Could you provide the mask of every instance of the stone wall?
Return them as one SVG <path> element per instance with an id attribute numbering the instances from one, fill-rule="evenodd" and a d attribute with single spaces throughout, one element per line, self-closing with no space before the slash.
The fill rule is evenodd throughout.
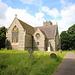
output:
<path id="1" fill-rule="evenodd" d="M 60 42 L 58 33 L 55 37 L 55 46 L 56 50 L 59 50 Z"/>
<path id="2" fill-rule="evenodd" d="M 52 22 L 50 21 L 45 21 L 47 22 L 43 22 L 44 27 L 45 26 L 50 25 L 52 25 Z"/>
<path id="3" fill-rule="evenodd" d="M 32 49 L 32 36 L 28 34 L 26 34 L 25 37 L 25 50 Z"/>
<path id="4" fill-rule="evenodd" d="M 56 50 L 55 47 L 55 40 L 53 39 L 49 39 L 51 44 L 51 48 L 53 52 L 54 51 Z"/>
<path id="5" fill-rule="evenodd" d="M 31 35 L 27 33 L 26 32 L 26 31 L 22 26 L 18 20 L 19 19 L 15 18 L 11 25 L 6 34 L 7 39 L 6 42 L 7 40 L 6 48 L 10 49 L 21 50 L 25 50 L 32 49 L 33 46 L 34 50 L 47 51 L 48 49 L 48 41 L 50 40 L 51 45 L 51 49 L 54 51 L 58 50 L 59 44 L 59 34 L 56 32 L 58 32 L 58 28 L 56 31 L 55 29 L 55 35 L 54 33 L 55 37 L 56 38 L 51 39 L 47 39 L 46 36 L 47 35 L 43 35 L 45 34 L 38 28 L 33 35 L 33 39 L 32 40 L 32 35 Z M 12 29 L 15 27 L 13 26 L 17 26 L 18 30 L 19 30 L 18 41 L 17 43 L 12 43 Z M 52 25 L 52 22 L 51 21 L 47 21 L 42 23 L 45 25 Z M 40 35 L 38 39 L 36 35 L 38 33 Z"/>
<path id="6" fill-rule="evenodd" d="M 7 39 L 10 43 L 10 45 L 6 44 L 8 45 L 5 47 L 10 48 L 11 46 L 12 49 L 23 50 L 25 49 L 25 32 L 26 32 L 21 25 L 17 19 L 18 18 L 15 18 L 11 25 L 6 34 Z M 18 30 L 19 29 L 18 41 L 17 45 L 16 43 L 12 43 L 12 29 L 15 27 L 13 26 L 17 26 Z"/>
<path id="7" fill-rule="evenodd" d="M 38 29 L 37 29 L 33 36 L 34 36 L 34 50 L 46 51 L 45 50 L 45 37 L 43 33 Z M 37 33 L 39 33 L 40 37 L 38 39 L 36 36 Z M 38 43 L 39 41 L 39 45 Z"/>

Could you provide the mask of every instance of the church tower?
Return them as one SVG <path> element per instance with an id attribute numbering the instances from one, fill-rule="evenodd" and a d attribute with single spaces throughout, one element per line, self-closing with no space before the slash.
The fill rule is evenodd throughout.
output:
<path id="1" fill-rule="evenodd" d="M 45 21 L 47 22 L 43 22 L 43 26 L 53 25 L 51 21 Z"/>

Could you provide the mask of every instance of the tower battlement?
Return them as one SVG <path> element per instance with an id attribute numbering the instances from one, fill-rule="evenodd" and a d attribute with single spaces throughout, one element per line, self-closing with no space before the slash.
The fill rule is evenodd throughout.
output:
<path id="1" fill-rule="evenodd" d="M 43 26 L 53 25 L 51 21 L 45 21 L 47 22 L 43 22 Z"/>

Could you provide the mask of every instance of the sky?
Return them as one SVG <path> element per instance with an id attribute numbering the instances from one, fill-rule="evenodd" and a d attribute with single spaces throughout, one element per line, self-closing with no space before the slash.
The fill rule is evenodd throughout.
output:
<path id="1" fill-rule="evenodd" d="M 39 26 L 43 26 L 43 21 L 52 21 L 55 26 L 56 22 L 58 24 L 59 34 L 63 31 L 67 30 L 68 28 L 74 24 L 75 24 L 75 0 L 0 0 L 0 27 L 5 26 L 7 28 L 10 26 L 15 17 L 15 14 L 17 14 L 17 17 L 21 20 L 34 27 Z"/>

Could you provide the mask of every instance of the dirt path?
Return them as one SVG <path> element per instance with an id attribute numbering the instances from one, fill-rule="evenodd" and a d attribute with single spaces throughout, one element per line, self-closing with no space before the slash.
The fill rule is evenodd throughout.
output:
<path id="1" fill-rule="evenodd" d="M 75 56 L 73 52 L 71 51 L 69 51 L 65 57 L 62 62 L 54 73 L 53 75 L 75 75 Z"/>

